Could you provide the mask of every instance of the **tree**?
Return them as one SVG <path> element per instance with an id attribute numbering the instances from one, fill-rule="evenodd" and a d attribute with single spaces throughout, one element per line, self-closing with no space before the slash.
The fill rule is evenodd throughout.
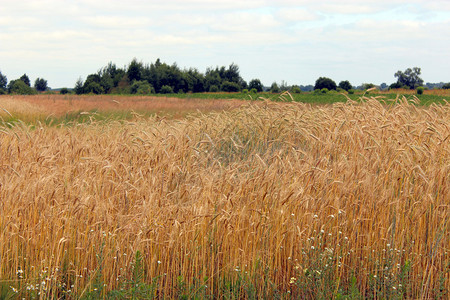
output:
<path id="1" fill-rule="evenodd" d="M 234 82 L 226 81 L 224 82 L 223 82 L 221 86 L 221 90 L 225 92 L 239 92 L 241 87 L 238 83 Z"/>
<path id="2" fill-rule="evenodd" d="M 134 80 L 140 80 L 142 75 L 142 67 L 143 69 L 142 63 L 139 63 L 135 57 L 130 64 L 127 71 L 128 78 L 130 81 L 130 82 Z"/>
<path id="3" fill-rule="evenodd" d="M 12 94 L 29 95 L 36 94 L 36 91 L 26 84 L 23 80 L 19 79 L 15 80 L 13 80 L 9 82 L 8 87 L 8 93 Z"/>
<path id="4" fill-rule="evenodd" d="M 443 85 L 442 88 L 443 89 L 450 89 L 450 83 L 447 83 Z"/>
<path id="5" fill-rule="evenodd" d="M 31 87 L 31 85 L 29 77 L 25 74 L 24 74 L 18 79 L 21 80 L 29 87 Z"/>
<path id="6" fill-rule="evenodd" d="M 272 93 L 280 93 L 280 89 L 277 83 L 275 82 L 273 82 L 271 86 L 270 91 Z"/>
<path id="7" fill-rule="evenodd" d="M 250 91 L 252 89 L 256 89 L 257 92 L 262 92 L 263 90 L 263 86 L 260 80 L 258 79 L 252 79 L 249 83 L 248 87 L 249 87 Z"/>
<path id="8" fill-rule="evenodd" d="M 74 88 L 74 92 L 78 95 L 83 94 L 84 92 L 83 84 L 83 80 L 80 78 L 82 77 L 78 78 L 75 84 Z"/>
<path id="9" fill-rule="evenodd" d="M 7 79 L 6 75 L 3 75 L 0 71 L 0 90 L 6 90 L 7 84 Z"/>
<path id="10" fill-rule="evenodd" d="M 301 92 L 300 86 L 299 88 L 297 85 L 293 85 L 291 88 L 291 92 L 296 94 L 300 94 Z"/>
<path id="11" fill-rule="evenodd" d="M 342 80 L 339 84 L 339 87 L 344 90 L 347 91 L 351 89 L 352 89 L 352 87 L 351 83 L 347 80 L 343 81 Z"/>
<path id="12" fill-rule="evenodd" d="M 404 71 L 406 72 L 399 71 L 394 74 L 395 77 L 397 77 L 397 83 L 401 85 L 402 86 L 406 86 L 410 88 L 410 89 L 414 89 L 419 86 L 423 86 L 423 80 L 419 77 L 421 73 L 421 68 L 415 67 L 413 69 L 409 68 Z"/>
<path id="13" fill-rule="evenodd" d="M 46 80 L 42 78 L 38 78 L 35 80 L 34 87 L 35 89 L 40 92 L 45 91 L 48 89 L 47 80 Z"/>
<path id="14" fill-rule="evenodd" d="M 363 90 L 366 90 L 377 87 L 374 85 L 376 84 L 370 83 L 363 83 L 361 87 L 362 87 Z"/>
<path id="15" fill-rule="evenodd" d="M 398 89 L 402 88 L 402 84 L 398 82 L 394 82 L 396 83 L 392 83 L 389 87 L 389 89 Z"/>
<path id="16" fill-rule="evenodd" d="M 314 88 L 316 90 L 321 90 L 324 88 L 328 89 L 329 90 L 335 90 L 337 89 L 337 85 L 336 84 L 332 79 L 324 77 L 321 77 L 316 80 Z"/>

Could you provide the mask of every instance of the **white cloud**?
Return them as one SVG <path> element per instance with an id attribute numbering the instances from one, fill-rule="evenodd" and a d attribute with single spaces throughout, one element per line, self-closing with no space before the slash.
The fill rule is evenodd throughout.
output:
<path id="1" fill-rule="evenodd" d="M 0 70 L 11 79 L 26 72 L 48 79 L 51 86 L 73 85 L 73 79 L 94 72 L 109 61 L 115 62 L 121 67 L 135 57 L 149 63 L 158 57 L 165 58 L 180 65 L 197 67 L 202 71 L 204 66 L 227 64 L 233 61 L 241 65 L 241 71 L 251 77 L 267 78 L 267 84 L 284 79 L 291 83 L 304 84 L 313 82 L 317 74 L 325 74 L 328 70 L 337 77 L 350 77 L 350 72 L 361 72 L 365 68 L 378 77 L 363 79 L 359 81 L 388 81 L 397 65 L 420 65 L 433 78 L 448 77 L 446 71 L 450 66 L 450 55 L 447 50 L 450 44 L 450 1 L 434 0 L 370 0 L 366 1 L 336 0 L 317 1 L 305 0 L 282 0 L 278 1 L 256 0 L 235 2 L 226 0 L 177 0 L 155 1 L 133 0 L 127 1 L 46 0 L 42 1 L 21 1 L 21 5 L 11 1 L 3 1 L 0 13 L 0 53 L 4 59 L 0 63 Z M 439 69 L 430 59 L 439 59 Z M 384 76 L 383 71 L 388 74 L 388 79 L 376 79 Z M 450 77 L 438 79 L 450 82 Z M 368 74 L 354 74 L 362 78 Z M 62 64 L 66 72 L 61 73 Z"/>
<path id="2" fill-rule="evenodd" d="M 278 19 L 282 21 L 289 22 L 296 22 L 315 21 L 320 19 L 320 16 L 316 14 L 316 13 L 303 8 L 282 8 L 278 10 L 276 14 Z"/>

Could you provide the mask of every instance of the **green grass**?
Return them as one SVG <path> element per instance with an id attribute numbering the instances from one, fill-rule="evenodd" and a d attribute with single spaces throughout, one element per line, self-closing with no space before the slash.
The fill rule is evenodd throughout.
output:
<path id="1" fill-rule="evenodd" d="M 330 104 L 338 102 L 347 102 L 347 97 L 354 101 L 358 101 L 362 96 L 375 97 L 384 97 L 388 103 L 391 102 L 397 98 L 404 96 L 409 100 L 416 96 L 420 101 L 420 105 L 429 105 L 433 103 L 444 104 L 446 96 L 432 95 L 406 95 L 391 93 L 393 94 L 380 94 L 372 92 L 368 93 L 360 92 L 350 95 L 344 95 L 340 93 L 331 91 L 325 94 L 321 93 L 317 94 L 313 92 L 306 92 L 299 94 L 294 94 L 286 95 L 263 92 L 265 93 L 199 93 L 177 94 L 167 94 L 163 95 L 159 94 L 151 95 L 158 97 L 173 97 L 183 99 L 228 99 L 251 100 L 257 100 L 266 99 L 274 101 L 284 101 L 288 102 L 293 100 L 296 102 L 316 104 Z"/>

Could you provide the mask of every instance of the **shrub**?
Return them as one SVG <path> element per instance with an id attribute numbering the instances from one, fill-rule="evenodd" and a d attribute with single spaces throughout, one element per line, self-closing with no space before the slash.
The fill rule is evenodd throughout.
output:
<path id="1" fill-rule="evenodd" d="M 91 80 L 85 88 L 85 93 L 102 94 L 104 93 L 104 89 L 103 88 L 99 83 L 92 81 Z"/>
<path id="2" fill-rule="evenodd" d="M 258 92 L 256 88 L 253 88 L 249 91 L 252 93 L 256 94 Z"/>
<path id="3" fill-rule="evenodd" d="M 130 93 L 133 94 L 138 94 L 142 95 L 154 93 L 154 89 L 153 86 L 146 81 L 134 81 L 130 88 Z"/>
<path id="4" fill-rule="evenodd" d="M 329 92 L 330 91 L 326 88 L 323 88 L 319 91 L 323 94 L 325 94 Z"/>
<path id="5" fill-rule="evenodd" d="M 424 92 L 424 87 L 420 86 L 419 88 L 418 86 L 416 90 L 418 95 L 422 95 Z"/>
<path id="6" fill-rule="evenodd" d="M 173 93 L 173 89 L 172 87 L 167 85 L 163 85 L 160 90 L 160 93 L 163 94 L 171 94 Z"/>
<path id="7" fill-rule="evenodd" d="M 277 83 L 275 82 L 271 85 L 270 92 L 273 93 L 280 93 L 281 90 L 280 89 Z"/>
<path id="8" fill-rule="evenodd" d="M 211 85 L 209 91 L 210 92 L 214 93 L 219 92 L 219 88 L 215 85 Z"/>
<path id="9" fill-rule="evenodd" d="M 243 93 L 247 94 L 249 91 L 248 89 L 243 89 L 242 92 Z"/>
<path id="10" fill-rule="evenodd" d="M 8 85 L 8 91 L 10 94 L 14 94 L 29 95 L 36 94 L 36 91 L 32 88 L 26 84 L 26 83 L 19 79 L 20 80 L 12 80 Z"/>
<path id="11" fill-rule="evenodd" d="M 442 88 L 443 89 L 450 89 L 450 83 L 447 83 L 443 85 Z"/>
<path id="12" fill-rule="evenodd" d="M 66 94 L 70 93 L 70 90 L 67 88 L 63 88 L 60 90 L 60 94 Z"/>
<path id="13" fill-rule="evenodd" d="M 239 92 L 241 88 L 239 84 L 234 82 L 226 81 L 221 85 L 221 90 L 225 92 Z"/>
<path id="14" fill-rule="evenodd" d="M 299 94 L 301 93 L 301 89 L 297 86 L 293 86 L 291 90 L 292 93 Z"/>
<path id="15" fill-rule="evenodd" d="M 353 95 L 355 92 L 355 90 L 353 89 L 349 89 L 348 92 L 348 94 Z"/>

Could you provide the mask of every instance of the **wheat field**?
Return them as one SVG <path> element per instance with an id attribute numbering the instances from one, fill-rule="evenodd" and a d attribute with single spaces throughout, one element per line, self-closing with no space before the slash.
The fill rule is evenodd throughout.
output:
<path id="1" fill-rule="evenodd" d="M 291 103 L 258 102 L 230 110 L 167 120 L 156 117 L 136 118 L 130 121 L 86 122 L 65 126 L 29 125 L 22 123 L 0 129 L 0 276 L 2 292 L 27 298 L 44 299 L 70 299 L 120 296 L 131 299 L 134 293 L 145 291 L 148 298 L 299 298 L 304 299 L 335 298 L 340 295 L 357 298 L 446 298 L 450 289 L 450 123 L 450 105 L 418 106 L 403 99 L 392 105 L 385 105 L 377 99 L 365 98 L 361 103 L 351 102 L 320 106 Z"/>

